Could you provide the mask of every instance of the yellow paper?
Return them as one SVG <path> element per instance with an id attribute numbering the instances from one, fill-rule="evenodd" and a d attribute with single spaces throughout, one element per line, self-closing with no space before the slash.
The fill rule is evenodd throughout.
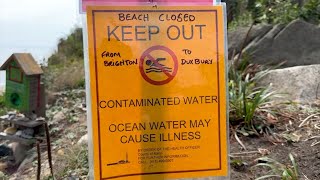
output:
<path id="1" fill-rule="evenodd" d="M 222 6 L 204 7 L 142 7 L 88 7 L 87 16 L 89 39 L 90 80 L 92 111 L 92 117 L 94 152 L 94 179 L 149 180 L 189 177 L 218 176 L 227 176 L 227 137 L 225 64 L 224 59 L 225 53 L 223 10 Z"/>

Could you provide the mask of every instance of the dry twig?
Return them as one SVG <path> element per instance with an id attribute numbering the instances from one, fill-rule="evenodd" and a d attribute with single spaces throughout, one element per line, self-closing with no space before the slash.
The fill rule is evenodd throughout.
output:
<path id="1" fill-rule="evenodd" d="M 310 119 L 315 116 L 320 115 L 320 113 L 315 113 L 317 114 L 313 114 L 304 119 L 299 126 L 300 127 L 301 127 Z"/>
<path id="2" fill-rule="evenodd" d="M 258 151 L 246 151 L 244 152 L 232 153 L 229 155 L 238 155 L 251 154 L 257 154 L 261 152 Z"/>
<path id="3" fill-rule="evenodd" d="M 237 132 L 234 133 L 235 138 L 242 147 L 246 150 L 247 150 L 245 146 L 242 142 L 237 135 Z"/>
<path id="4" fill-rule="evenodd" d="M 316 146 L 314 145 L 320 144 L 320 141 L 316 141 L 312 143 L 311 146 Z"/>
<path id="5" fill-rule="evenodd" d="M 307 141 L 313 139 L 320 138 L 320 136 L 313 136 L 309 138 L 302 141 Z"/>

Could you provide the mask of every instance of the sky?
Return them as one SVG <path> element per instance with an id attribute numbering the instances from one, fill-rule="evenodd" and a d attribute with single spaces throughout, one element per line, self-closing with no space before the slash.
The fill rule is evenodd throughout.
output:
<path id="1" fill-rule="evenodd" d="M 13 53 L 26 52 L 31 53 L 40 64 L 44 58 L 48 58 L 56 49 L 58 40 L 65 37 L 77 26 L 81 26 L 81 19 L 79 13 L 78 0 L 0 0 L 0 65 Z M 0 87 L 5 83 L 5 76 L 4 72 L 0 72 Z"/>

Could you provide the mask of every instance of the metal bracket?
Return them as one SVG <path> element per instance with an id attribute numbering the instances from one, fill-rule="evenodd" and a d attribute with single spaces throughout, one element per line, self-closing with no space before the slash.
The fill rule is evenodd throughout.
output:
<path id="1" fill-rule="evenodd" d="M 153 8 L 157 8 L 157 2 L 154 0 L 148 0 L 148 4 L 149 2 Z"/>

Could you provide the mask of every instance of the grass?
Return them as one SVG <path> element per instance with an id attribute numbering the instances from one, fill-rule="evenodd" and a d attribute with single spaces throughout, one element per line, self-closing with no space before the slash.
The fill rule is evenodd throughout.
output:
<path id="1" fill-rule="evenodd" d="M 55 92 L 55 91 L 59 91 L 76 88 L 83 88 L 85 84 L 84 62 L 83 59 L 83 48 L 82 29 L 76 27 L 67 37 L 59 39 L 59 42 L 57 46 L 57 50 L 46 60 L 42 66 L 44 70 L 44 79 L 43 79 L 48 90 Z"/>
<path id="2" fill-rule="evenodd" d="M 282 179 L 283 180 L 298 180 L 299 176 L 298 170 L 298 166 L 292 154 L 290 152 L 289 156 L 290 162 L 291 160 L 291 165 L 285 165 L 271 158 L 265 157 L 259 158 L 258 161 L 262 161 L 264 163 L 258 163 L 255 167 L 260 166 L 267 167 L 271 169 L 268 174 L 260 177 L 255 180 L 259 180 L 273 177 L 277 177 Z"/>
<path id="3" fill-rule="evenodd" d="M 74 145 L 70 147 L 65 149 L 62 154 L 60 154 L 54 167 L 54 172 L 55 178 L 49 177 L 44 178 L 48 180 L 51 179 L 67 179 L 70 177 L 76 178 L 85 179 L 88 177 L 88 172 L 89 168 L 88 161 L 88 156 L 87 145 L 85 144 L 83 145 Z"/>
<path id="4" fill-rule="evenodd" d="M 230 116 L 230 120 L 231 124 L 240 125 L 246 130 L 255 132 L 256 127 L 255 127 L 257 123 L 254 121 L 257 114 L 261 109 L 260 108 L 270 102 L 270 98 L 276 93 L 272 91 L 271 92 L 270 87 L 257 87 L 257 82 L 261 80 L 264 76 L 268 74 L 269 69 L 263 70 L 261 72 L 261 67 L 256 65 L 249 64 L 247 60 L 243 58 L 237 66 L 234 60 L 234 62 L 230 64 L 229 71 L 229 80 L 228 84 L 229 90 Z"/>
<path id="5" fill-rule="evenodd" d="M 81 87 L 83 88 L 85 83 L 85 79 L 84 66 L 83 61 L 75 61 L 64 64 L 56 65 L 51 65 L 45 68 L 44 67 L 45 75 L 45 82 L 49 90 L 56 91 L 60 91 L 64 90 L 77 88 Z"/>
<path id="6" fill-rule="evenodd" d="M 2 95 L 0 95 L 0 116 L 3 115 L 5 115 L 6 114 L 8 110 L 5 106 L 5 98 L 4 94 Z"/>
<path id="7" fill-rule="evenodd" d="M 9 177 L 2 172 L 0 170 L 0 180 L 9 180 Z"/>

